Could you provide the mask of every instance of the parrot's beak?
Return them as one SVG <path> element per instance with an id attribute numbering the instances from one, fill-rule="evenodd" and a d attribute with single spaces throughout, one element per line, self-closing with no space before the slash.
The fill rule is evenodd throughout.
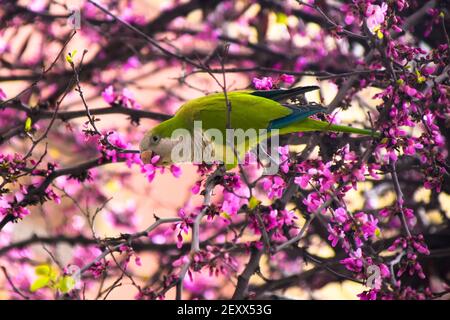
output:
<path id="1" fill-rule="evenodd" d="M 151 159 L 152 159 L 154 155 L 153 151 L 146 150 L 146 151 L 141 152 L 141 156 L 140 154 L 141 159 L 144 164 L 148 164 L 151 163 Z"/>

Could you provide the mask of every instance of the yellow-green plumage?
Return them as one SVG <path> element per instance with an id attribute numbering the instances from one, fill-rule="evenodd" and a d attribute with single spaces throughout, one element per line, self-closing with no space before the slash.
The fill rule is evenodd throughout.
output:
<path id="1" fill-rule="evenodd" d="M 203 127 L 205 129 L 215 128 L 225 132 L 227 121 L 227 115 L 228 111 L 225 97 L 223 93 L 218 93 L 191 100 L 186 103 L 178 110 L 173 118 L 164 122 L 152 129 L 153 133 L 158 134 L 164 137 L 169 137 L 176 128 L 185 128 L 192 131 L 194 121 L 202 121 Z M 292 110 L 275 101 L 261 97 L 251 95 L 249 91 L 228 92 L 228 100 L 231 105 L 231 128 L 247 130 L 250 129 L 268 129 L 269 125 L 272 121 L 292 114 Z M 330 124 L 329 123 L 307 118 L 280 129 L 280 134 L 285 134 L 294 132 L 313 131 L 325 131 L 353 133 L 367 135 L 373 135 L 373 132 L 369 130 Z"/>
<path id="2" fill-rule="evenodd" d="M 237 91 L 228 93 L 227 98 L 231 106 L 230 121 L 230 129 L 241 129 L 245 131 L 252 129 L 259 130 L 263 129 L 268 130 L 269 137 L 273 132 L 270 127 L 276 126 L 280 135 L 296 132 L 313 131 L 324 131 L 343 132 L 367 135 L 378 135 L 368 130 L 336 125 L 306 117 L 325 109 L 317 108 L 308 111 L 302 111 L 302 106 L 298 107 L 286 104 L 284 93 L 290 98 L 295 97 L 296 94 L 317 89 L 317 87 L 307 87 L 306 89 L 296 88 L 284 91 L 280 90 L 263 92 L 259 91 Z M 222 92 L 188 101 L 178 110 L 174 117 L 158 125 L 149 132 L 148 136 L 159 136 L 163 138 L 170 138 L 175 129 L 183 128 L 192 132 L 194 127 L 194 121 L 201 121 L 203 130 L 218 129 L 225 137 L 225 131 L 227 124 L 228 110 L 225 96 Z M 254 146 L 258 141 L 246 142 L 245 151 Z M 259 96 L 265 95 L 270 98 Z"/>

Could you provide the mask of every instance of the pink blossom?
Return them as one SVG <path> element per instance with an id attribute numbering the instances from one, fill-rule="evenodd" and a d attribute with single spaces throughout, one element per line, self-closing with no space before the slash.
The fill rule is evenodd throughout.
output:
<path id="1" fill-rule="evenodd" d="M 273 176 L 263 179 L 263 183 L 262 185 L 264 190 L 268 192 L 269 199 L 270 198 L 280 198 L 285 187 L 285 182 L 281 177 L 277 176 Z"/>
<path id="2" fill-rule="evenodd" d="M 378 291 L 377 289 L 372 289 L 368 291 L 363 291 L 363 292 L 357 295 L 360 299 L 361 300 L 375 300 L 377 299 Z"/>
<path id="3" fill-rule="evenodd" d="M 336 246 L 340 240 L 342 238 L 345 236 L 342 230 L 336 226 L 337 227 L 332 227 L 331 224 L 329 224 L 327 225 L 328 233 L 328 240 L 331 241 L 331 245 L 332 247 L 336 247 Z"/>
<path id="4" fill-rule="evenodd" d="M 354 215 L 354 216 L 357 221 L 358 221 L 363 238 L 366 239 L 366 240 L 375 235 L 375 233 L 378 228 L 377 224 L 379 220 L 375 219 L 372 215 L 369 215 L 363 212 L 359 212 Z"/>
<path id="5" fill-rule="evenodd" d="M 92 274 L 94 278 L 98 278 L 102 276 L 102 275 L 106 270 L 109 264 L 109 261 L 104 262 L 98 261 L 99 262 L 95 262 L 89 269 L 89 270 Z"/>
<path id="6" fill-rule="evenodd" d="M 390 278 L 391 276 L 391 274 L 389 268 L 384 264 L 382 263 L 378 265 L 380 268 L 381 277 L 384 278 Z"/>
<path id="7" fill-rule="evenodd" d="M 140 257 L 136 256 L 135 257 L 135 264 L 138 266 L 142 266 L 142 262 Z"/>
<path id="8" fill-rule="evenodd" d="M 318 194 L 319 193 L 314 192 L 309 194 L 308 194 L 307 198 L 303 200 L 303 202 L 307 207 L 308 211 L 311 213 L 315 213 L 319 208 L 322 205 L 323 201 Z"/>
<path id="9" fill-rule="evenodd" d="M 133 56 L 129 58 L 125 64 L 124 67 L 125 70 L 132 69 L 134 69 L 140 66 L 141 64 L 139 60 L 136 56 Z"/>
<path id="10" fill-rule="evenodd" d="M 194 194 L 198 194 L 200 192 L 201 182 L 202 181 L 198 181 L 192 186 L 191 191 Z"/>
<path id="11" fill-rule="evenodd" d="M 280 155 L 280 159 L 279 160 L 281 164 L 280 165 L 282 172 L 287 173 L 289 170 L 289 146 L 283 146 L 285 147 L 280 147 L 279 146 L 278 151 Z"/>
<path id="12" fill-rule="evenodd" d="M 295 81 L 295 77 L 293 75 L 283 74 L 282 74 L 279 79 L 281 81 L 289 85 L 293 84 Z"/>
<path id="13" fill-rule="evenodd" d="M 271 77 L 264 77 L 260 79 L 258 78 L 253 78 L 253 84 L 256 89 L 261 90 L 268 90 L 272 89 L 273 85 L 273 81 Z"/>
<path id="14" fill-rule="evenodd" d="M 47 1 L 45 0 L 33 0 L 28 6 L 28 7 L 31 11 L 40 12 L 44 11 L 44 10 L 47 6 Z"/>
<path id="15" fill-rule="evenodd" d="M 7 201 L 0 196 L 0 208 L 2 209 L 6 209 L 10 208 L 10 204 L 7 202 L 9 201 Z"/>
<path id="16" fill-rule="evenodd" d="M 149 164 L 144 165 L 141 167 L 141 171 L 147 178 L 148 182 L 152 182 L 156 175 L 156 167 L 151 163 Z"/>
<path id="17" fill-rule="evenodd" d="M 355 17 L 352 12 L 348 12 L 345 17 L 345 20 L 344 20 L 347 25 L 351 25 L 355 20 Z"/>
<path id="18" fill-rule="evenodd" d="M 384 22 L 388 7 L 386 3 L 384 1 L 381 6 L 369 4 L 367 7 L 365 14 L 367 18 L 367 25 L 369 29 L 373 34 L 377 28 L 378 29 Z"/>
<path id="19" fill-rule="evenodd" d="M 341 223 L 345 223 L 346 222 L 348 218 L 347 213 L 345 209 L 341 207 L 338 207 L 334 212 L 334 218 L 335 218 L 337 222 Z"/>
<path id="20" fill-rule="evenodd" d="M 311 178 L 309 175 L 305 174 L 302 175 L 294 178 L 294 183 L 295 183 L 300 186 L 304 189 L 306 189 L 308 186 L 309 182 Z"/>
<path id="21" fill-rule="evenodd" d="M 175 260 L 172 264 L 173 267 L 180 267 L 184 265 L 189 261 L 189 257 L 186 255 L 184 255 L 179 258 L 180 259 Z"/>
<path id="22" fill-rule="evenodd" d="M 1 87 L 0 90 L 0 100 L 5 100 L 7 98 L 6 94 L 2 89 Z"/>
<path id="23" fill-rule="evenodd" d="M 364 260 L 362 254 L 361 248 L 359 248 L 352 252 L 351 252 L 349 257 L 340 261 L 340 263 L 344 265 L 348 270 L 358 273 L 362 271 L 364 264 Z"/>
<path id="24" fill-rule="evenodd" d="M 403 88 L 403 90 L 407 95 L 411 97 L 415 97 L 417 93 L 417 90 L 408 85 L 405 85 Z"/>
<path id="25" fill-rule="evenodd" d="M 116 98 L 114 91 L 114 89 L 112 85 L 110 85 L 102 92 L 102 96 L 105 101 L 110 104 L 114 102 Z"/>
<path id="26" fill-rule="evenodd" d="M 308 64 L 308 59 L 305 57 L 304 56 L 300 56 L 296 61 L 294 70 L 297 72 L 302 72 Z"/>
<path id="27" fill-rule="evenodd" d="M 10 50 L 10 47 L 6 40 L 3 39 L 0 33 L 0 54 L 2 54 Z M 0 87 L 0 99 L 2 99 L 1 94 L 1 92 L 3 92 Z"/>
<path id="28" fill-rule="evenodd" d="M 170 170 L 173 175 L 173 176 L 177 178 L 181 176 L 182 172 L 181 168 L 179 166 L 175 165 L 171 165 L 170 168 Z"/>

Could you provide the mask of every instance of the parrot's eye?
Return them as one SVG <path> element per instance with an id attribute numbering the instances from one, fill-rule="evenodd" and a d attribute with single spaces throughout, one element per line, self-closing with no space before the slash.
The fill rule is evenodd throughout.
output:
<path id="1" fill-rule="evenodd" d="M 158 143 L 160 141 L 160 137 L 157 135 L 153 135 L 151 139 L 153 141 L 151 142 L 155 144 Z"/>

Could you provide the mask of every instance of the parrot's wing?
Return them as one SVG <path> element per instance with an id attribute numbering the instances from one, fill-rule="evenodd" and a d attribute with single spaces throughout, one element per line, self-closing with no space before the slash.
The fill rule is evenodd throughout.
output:
<path id="1" fill-rule="evenodd" d="M 202 128 L 204 132 L 209 131 L 212 133 L 218 130 L 222 135 L 222 139 L 212 138 L 215 148 L 215 153 L 217 160 L 230 159 L 231 161 L 223 161 L 233 167 L 238 163 L 234 153 L 238 153 L 240 160 L 244 154 L 259 143 L 262 135 L 267 134 L 267 130 L 269 125 L 273 120 L 285 117 L 293 113 L 292 109 L 272 100 L 241 92 L 230 92 L 228 95 L 228 100 L 231 106 L 230 119 L 231 127 L 235 136 L 239 135 L 242 139 L 235 142 L 234 150 L 227 145 L 226 138 L 228 111 L 225 97 L 221 95 L 210 96 L 206 99 L 203 98 L 198 104 L 190 106 L 193 121 L 201 121 Z"/>
<path id="2" fill-rule="evenodd" d="M 317 86 L 306 86 L 304 87 L 299 87 L 288 89 L 266 90 L 253 91 L 253 92 L 249 93 L 254 96 L 257 96 L 276 101 L 280 102 L 285 101 L 289 99 L 295 98 L 307 92 L 316 90 L 321 89 Z"/>
<path id="3" fill-rule="evenodd" d="M 293 109 L 272 100 L 242 92 L 229 92 L 228 99 L 231 108 L 230 117 L 232 129 L 241 129 L 245 131 L 250 129 L 259 130 L 267 130 L 270 123 L 274 120 L 288 116 L 293 113 Z M 224 133 L 226 128 L 228 112 L 226 100 L 223 94 L 206 97 L 196 101 L 196 105 L 190 106 L 193 121 L 202 121 L 202 126 L 204 130 L 211 129 L 217 129 Z"/>
<path id="4" fill-rule="evenodd" d="M 268 127 L 269 130 L 274 129 L 280 129 L 288 126 L 291 124 L 298 122 L 307 118 L 317 113 L 326 113 L 327 109 L 320 105 L 315 103 L 311 103 L 306 105 L 301 106 L 294 104 L 296 105 L 283 104 L 287 107 L 294 111 L 290 115 L 271 121 Z"/>
<path id="5" fill-rule="evenodd" d="M 307 103 L 304 97 L 304 93 L 311 91 L 318 90 L 319 86 L 306 86 L 304 87 L 298 87 L 290 89 L 284 89 L 260 91 L 255 91 L 249 94 L 280 102 L 290 100 L 290 103 L 280 103 L 284 106 L 292 110 L 292 113 L 286 116 L 272 120 L 266 129 L 280 129 L 289 125 L 305 119 L 319 112 L 326 112 L 326 109 L 315 103 Z"/>

